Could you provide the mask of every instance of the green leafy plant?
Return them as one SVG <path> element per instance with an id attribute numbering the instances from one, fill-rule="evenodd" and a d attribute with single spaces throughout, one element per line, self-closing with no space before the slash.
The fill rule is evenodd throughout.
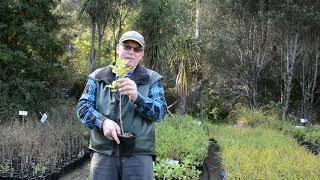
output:
<path id="1" fill-rule="evenodd" d="M 34 166 L 34 175 L 38 176 L 42 174 L 47 168 L 38 163 Z"/>
<path id="2" fill-rule="evenodd" d="M 117 58 L 115 65 L 110 65 L 111 68 L 113 73 L 115 73 L 117 77 L 118 78 L 117 80 L 114 81 L 110 84 L 105 86 L 109 88 L 110 88 L 112 92 L 116 92 L 117 90 L 117 88 L 119 84 L 119 80 L 118 79 L 121 79 L 119 78 L 124 78 L 127 73 L 130 69 L 130 68 L 126 66 L 127 62 L 126 60 L 119 58 L 118 60 Z"/>
<path id="3" fill-rule="evenodd" d="M 11 165 L 7 164 L 0 164 L 0 174 L 11 174 L 12 173 L 14 169 L 9 166 Z"/>
<path id="4" fill-rule="evenodd" d="M 170 163 L 169 161 L 162 159 L 161 160 L 156 162 L 154 166 L 154 178 L 157 179 L 198 179 L 199 176 L 201 172 L 190 162 L 192 161 L 188 161 L 178 164 L 174 163 Z"/>
<path id="5" fill-rule="evenodd" d="M 320 153 L 320 127 L 319 125 L 315 125 L 313 126 L 312 126 L 300 129 L 291 129 L 290 134 L 301 144 L 307 147 L 307 148 L 313 152 L 318 153 Z"/>
<path id="6" fill-rule="evenodd" d="M 131 68 L 130 68 L 126 66 L 127 62 L 126 60 L 119 58 L 116 61 L 115 65 L 110 65 L 111 68 L 113 73 L 115 73 L 117 77 L 117 80 L 113 81 L 111 84 L 107 85 L 106 84 L 106 88 L 110 88 L 112 92 L 116 92 L 119 85 L 119 79 L 124 78 L 125 76 Z M 124 132 L 122 122 L 122 115 L 121 117 L 122 111 L 121 113 L 122 109 L 121 98 L 122 97 L 120 94 L 119 98 L 120 114 L 120 123 L 121 133 L 124 134 Z"/>

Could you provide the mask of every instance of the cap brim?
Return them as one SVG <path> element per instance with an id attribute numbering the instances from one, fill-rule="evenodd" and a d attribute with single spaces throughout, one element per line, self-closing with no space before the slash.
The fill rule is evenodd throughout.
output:
<path id="1" fill-rule="evenodd" d="M 125 38 L 121 39 L 121 40 L 120 44 L 121 43 L 125 41 L 131 40 L 136 42 L 140 44 L 142 48 L 143 46 L 144 48 L 144 44 L 136 39 L 132 38 Z"/>

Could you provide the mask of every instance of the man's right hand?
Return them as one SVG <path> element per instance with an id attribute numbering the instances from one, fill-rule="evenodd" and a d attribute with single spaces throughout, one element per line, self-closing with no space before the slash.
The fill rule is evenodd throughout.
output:
<path id="1" fill-rule="evenodd" d="M 120 127 L 119 128 L 118 124 L 113 121 L 109 119 L 106 119 L 103 123 L 102 127 L 104 136 L 111 140 L 115 140 L 117 144 L 120 144 L 120 139 L 119 141 L 118 134 L 122 133 L 121 132 Z"/>

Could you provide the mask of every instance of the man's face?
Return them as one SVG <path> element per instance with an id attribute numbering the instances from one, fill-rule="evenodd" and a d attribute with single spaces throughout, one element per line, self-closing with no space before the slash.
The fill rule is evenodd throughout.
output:
<path id="1" fill-rule="evenodd" d="M 117 53 L 120 58 L 127 60 L 127 67 L 129 67 L 133 69 L 135 68 L 143 57 L 144 54 L 143 49 L 140 45 L 140 44 L 135 41 L 129 40 L 128 41 L 124 41 L 124 42 L 118 45 L 117 49 Z"/>

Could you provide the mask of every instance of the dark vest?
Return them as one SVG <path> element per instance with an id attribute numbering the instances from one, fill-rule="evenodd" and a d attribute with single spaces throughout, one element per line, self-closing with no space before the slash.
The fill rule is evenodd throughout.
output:
<path id="1" fill-rule="evenodd" d="M 135 153 L 140 154 L 150 154 L 155 155 L 155 138 L 154 121 L 147 119 L 136 110 L 136 105 L 130 101 L 127 96 L 122 96 L 122 115 L 123 127 L 125 132 L 133 132 L 136 136 Z M 111 68 L 108 66 L 103 68 L 98 69 L 88 76 L 88 77 L 96 81 L 97 86 L 96 93 L 96 100 L 95 109 L 100 113 L 109 119 L 113 120 L 119 124 L 119 102 L 115 96 L 119 97 L 119 94 L 113 92 L 105 86 L 112 83 L 116 78 Z M 138 92 L 144 97 L 148 97 L 149 91 L 152 84 L 163 78 L 157 72 L 150 70 L 139 64 L 129 78 L 134 81 L 137 85 Z M 90 144 L 89 148 L 98 152 L 110 155 L 114 153 L 117 147 L 116 143 L 104 137 L 102 130 L 91 130 Z"/>

